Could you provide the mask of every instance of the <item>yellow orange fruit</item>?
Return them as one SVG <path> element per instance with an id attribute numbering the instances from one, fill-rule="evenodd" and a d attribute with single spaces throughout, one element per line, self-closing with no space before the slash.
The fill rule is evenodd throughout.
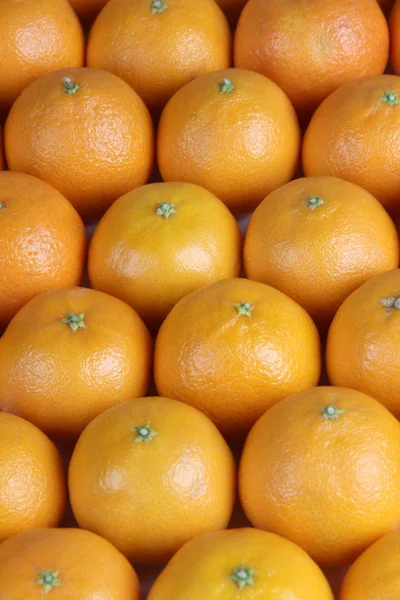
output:
<path id="1" fill-rule="evenodd" d="M 300 130 L 295 112 L 285 93 L 274 83 L 258 73 L 239 69 L 227 69 L 218 72 L 202 75 L 179 90 L 167 104 L 161 116 L 158 131 L 158 162 L 163 181 L 184 181 L 201 185 L 218 196 L 234 213 L 251 212 L 268 193 L 292 179 L 297 167 L 300 143 Z"/>
<path id="2" fill-rule="evenodd" d="M 15 600 L 25 598 L 31 600 L 41 600 L 45 597 L 60 599 L 88 599 L 137 600 L 141 598 L 138 578 L 133 568 L 122 554 L 108 542 L 100 537 L 90 532 L 74 528 L 53 529 L 42 529 L 38 528 L 15 536 L 0 545 L 0 597 L 9 600 Z"/>
<path id="3" fill-rule="evenodd" d="M 13 105 L 5 125 L 5 146 L 7 162 L 10 170 L 28 173 L 47 181 L 67 197 L 86 221 L 94 220 L 100 217 L 116 198 L 146 182 L 153 166 L 154 150 L 153 127 L 150 115 L 143 102 L 130 86 L 114 75 L 98 69 L 81 68 L 57 70 L 45 75 L 28 86 Z"/>
<path id="4" fill-rule="evenodd" d="M 324 386 L 291 396 L 270 409 L 257 421 L 246 441 L 240 463 L 239 478 L 240 497 L 246 515 L 254 526 L 279 534 L 298 544 L 323 567 L 348 564 L 377 539 L 400 524 L 400 423 L 376 400 L 355 390 Z"/>
<path id="5" fill-rule="evenodd" d="M 302 156 L 304 172 L 306 176 L 329 175 L 339 177 L 359 185 L 376 197 L 390 213 L 399 213 L 400 179 L 397 174 L 400 167 L 400 140 L 396 134 L 400 125 L 400 77 L 393 75 L 382 75 L 375 77 L 366 77 L 349 83 L 334 91 L 316 110 L 305 133 Z"/>
<path id="6" fill-rule="evenodd" d="M 340 600 L 391 600 L 400 594 L 400 531 L 395 531 L 384 536 L 367 549 L 351 566 L 344 579 L 340 592 Z"/>
<path id="7" fill-rule="evenodd" d="M 375 277 L 365 283 L 351 294 L 340 307 L 329 329 L 326 352 L 326 366 L 330 382 L 334 385 L 340 385 L 357 389 L 376 398 L 398 418 L 400 417 L 400 385 L 396 370 L 397 358 L 400 346 L 399 340 L 400 330 L 400 299 L 400 269 L 396 269 Z"/>
<path id="8" fill-rule="evenodd" d="M 0 341 L 0 409 L 24 417 L 52 436 L 67 438 L 76 438 L 93 418 L 110 406 L 145 394 L 149 383 L 152 354 L 150 335 L 142 321 L 133 309 L 118 299 L 98 291 L 84 288 L 69 288 L 47 292 L 37 296 L 22 308 L 14 318 Z"/>
<path id="9" fill-rule="evenodd" d="M 84 39 L 82 29 L 76 16 L 67 0 L 3 0 L 0 4 L 0 53 L 1 57 L 0 72 L 0 115 L 5 116 L 13 103 L 25 87 L 44 74 L 59 69 L 69 67 L 81 67 L 84 63 Z"/>
<path id="10" fill-rule="evenodd" d="M 214 283 L 193 292 L 179 301 L 171 311 L 160 328 L 155 344 L 154 374 L 157 390 L 162 395 L 172 397 L 200 409 L 228 436 L 236 437 L 245 434 L 266 409 L 286 396 L 316 386 L 320 373 L 320 343 L 316 327 L 304 309 L 286 295 L 267 285 L 240 278 L 233 278 Z"/>
<path id="11" fill-rule="evenodd" d="M 64 513 L 66 502 L 66 485 L 61 457 L 53 443 L 34 425 L 19 417 L 0 412 L 0 542 L 21 532 L 37 527 L 54 527 L 59 525 Z M 0 582 L 0 597 L 2 593 Z M 4 579 L 0 576 L 0 581 Z"/>
<path id="12" fill-rule="evenodd" d="M 106 4 L 90 31 L 87 53 L 87 63 L 89 67 L 101 68 L 114 73 L 129 83 L 139 94 L 151 111 L 159 113 L 171 96 L 184 85 L 201 74 L 227 68 L 231 65 L 231 33 L 225 16 L 213 0 L 134 0 L 112 0 Z"/>
<path id="13" fill-rule="evenodd" d="M 235 34 L 234 59 L 236 67 L 257 71 L 276 82 L 289 97 L 301 118 L 309 118 L 318 106 L 331 92 L 350 81 L 366 76 L 381 75 L 385 70 L 389 54 L 389 34 L 387 22 L 376 0 L 365 0 L 358 2 L 351 0 L 309 0 L 302 2 L 295 0 L 249 0 L 242 13 Z"/>
<path id="14" fill-rule="evenodd" d="M 244 528 L 205 534 L 189 542 L 177 552 L 158 577 L 149 593 L 148 600 L 204 600 L 230 600 L 237 598 L 272 600 L 276 598 L 296 598 L 296 600 L 334 600 L 328 583 L 320 569 L 303 550 L 288 540 L 274 534 L 250 528 Z"/>
<path id="15" fill-rule="evenodd" d="M 93 531 L 109 540 L 133 562 L 154 564 L 166 561 L 187 541 L 205 532 L 223 529 L 228 525 L 235 498 L 235 464 L 229 448 L 220 433 L 207 417 L 193 408 L 171 399 L 156 397 L 148 397 L 127 402 L 111 408 L 94 419 L 83 432 L 75 448 L 69 467 L 69 487 L 72 509 L 80 527 Z"/>
<path id="16" fill-rule="evenodd" d="M 196 289 L 218 280 L 238 276 L 241 268 L 242 238 L 237 222 L 224 204 L 209 191 L 189 183 L 153 183 L 139 188 L 118 199 L 107 212 L 98 225 L 91 241 L 89 255 L 89 276 L 93 288 L 112 294 L 130 304 L 150 326 L 159 326 L 173 306 L 184 296 Z"/>
<path id="17" fill-rule="evenodd" d="M 368 192 L 356 185 L 334 177 L 322 176 L 297 179 L 274 191 L 257 207 L 250 220 L 244 244 L 244 261 L 246 273 L 249 278 L 275 287 L 297 301 L 311 316 L 319 326 L 326 328 L 347 296 L 363 283 L 375 275 L 399 267 L 399 241 L 395 225 L 380 203 Z"/>
<path id="18" fill-rule="evenodd" d="M 4 171 L 0 171 L 0 220 L 1 240 L 0 263 L 0 328 L 4 328 L 21 307 L 38 294 L 51 289 L 80 285 L 85 265 L 87 240 L 83 222 L 71 204 L 54 188 L 35 177 L 26 174 Z"/>

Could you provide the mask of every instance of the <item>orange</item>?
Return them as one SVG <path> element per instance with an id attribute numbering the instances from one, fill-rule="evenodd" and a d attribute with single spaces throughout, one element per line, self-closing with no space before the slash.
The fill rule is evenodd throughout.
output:
<path id="1" fill-rule="evenodd" d="M 233 278 L 214 283 L 189 294 L 177 303 L 161 326 L 156 342 L 154 374 L 158 392 L 194 406 L 207 414 L 223 433 L 231 437 L 243 436 L 268 407 L 287 396 L 317 385 L 320 373 L 320 346 L 318 332 L 311 318 L 296 302 L 272 287 L 245 279 Z"/>
<path id="2" fill-rule="evenodd" d="M 35 426 L 19 417 L 0 412 L 0 542 L 18 533 L 37 527 L 49 527 L 58 526 L 63 516 L 66 502 L 66 491 L 65 478 L 61 458 L 54 444 Z M 7 598 L 3 594 L 0 583 L 0 597 Z M 0 570 L 4 560 L 0 559 Z M 0 573 L 0 582 L 4 581 Z"/>
<path id="3" fill-rule="evenodd" d="M 391 45 L 390 54 L 390 60 L 393 71 L 398 75 L 400 74 L 400 1 L 398 0 L 394 3 L 393 9 L 390 14 L 389 24 L 390 28 Z"/>
<path id="4" fill-rule="evenodd" d="M 25 87 L 44 74 L 59 69 L 67 67 L 81 67 L 84 63 L 84 39 L 82 29 L 76 16 L 67 0 L 2 0 L 0 4 L 0 53 L 1 57 L 0 70 L 0 115 L 5 116 L 12 104 Z"/>
<path id="5" fill-rule="evenodd" d="M 231 33 L 225 16 L 213 0 L 134 0 L 111 0 L 101 12 L 91 30 L 88 42 L 87 63 L 89 67 L 101 68 L 116 74 L 129 83 L 139 94 L 151 111 L 159 113 L 171 96 L 179 89 L 198 75 L 227 68 L 231 65 Z"/>
<path id="6" fill-rule="evenodd" d="M 69 0 L 69 2 L 75 11 L 83 25 L 86 28 L 90 27 L 96 17 L 100 12 L 107 2 L 109 0 Z"/>
<path id="7" fill-rule="evenodd" d="M 0 124 L 0 170 L 3 170 L 5 167 L 4 144 L 3 139 L 3 130 Z"/>
<path id="8" fill-rule="evenodd" d="M 333 595 L 323 574 L 318 567 L 303 550 L 291 542 L 274 534 L 249 528 L 243 528 L 203 535 L 189 542 L 177 552 L 159 576 L 149 594 L 148 600 L 204 600 L 230 600 L 238 598 L 272 600 L 278 598 L 292 598 L 298 600 L 333 600 Z"/>
<path id="9" fill-rule="evenodd" d="M 0 265 L 0 328 L 5 327 L 20 308 L 36 295 L 47 290 L 78 285 L 82 279 L 86 255 L 86 235 L 84 226 L 79 216 L 72 206 L 58 191 L 39 179 L 26 174 L 3 171 L 0 174 L 0 218 L 1 240 Z"/>
<path id="10" fill-rule="evenodd" d="M 102 219 L 95 232 L 90 245 L 89 262 L 89 273 L 92 287 L 111 294 L 130 304 L 146 322 L 153 326 L 159 325 L 177 302 L 184 296 L 196 289 L 218 280 L 238 276 L 241 268 L 242 237 L 236 221 L 225 205 L 211 193 L 201 187 L 188 183 L 155 183 L 141 187 L 117 200 Z"/>
<path id="11" fill-rule="evenodd" d="M 200 185 L 214 193 L 233 211 L 239 213 L 252 211 L 268 193 L 292 179 L 297 167 L 300 143 L 300 131 L 295 111 L 283 91 L 274 83 L 258 73 L 236 69 L 228 69 L 199 77 L 179 90 L 168 103 L 161 116 L 158 131 L 158 162 L 162 178 L 166 181 L 186 181 Z"/>
<path id="12" fill-rule="evenodd" d="M 324 567 L 347 564 L 377 539 L 400 523 L 400 424 L 383 406 L 372 398 L 354 390 L 324 386 L 293 395 L 270 409 L 258 420 L 247 438 L 240 463 L 239 480 L 241 502 L 247 516 L 254 526 L 279 534 L 298 544 Z"/>
<path id="13" fill-rule="evenodd" d="M 342 586 L 339 600 L 391 600 L 399 596 L 400 592 L 400 532 L 396 531 L 388 534 L 377 541 L 364 552 L 355 562 L 350 568 L 345 577 Z"/>
<path id="14" fill-rule="evenodd" d="M 400 310 L 400 268 L 377 276 L 365 283 L 348 297 L 338 311 L 329 330 L 326 354 L 327 371 L 332 384 L 350 387 L 371 395 L 385 405 L 398 419 L 400 416 L 400 384 L 396 367 L 398 353 L 400 349 Z"/>
<path id="15" fill-rule="evenodd" d="M 288 295 L 306 309 L 318 325 L 325 327 L 329 324 L 337 310 L 348 295 L 363 283 L 375 275 L 397 267 L 399 263 L 399 241 L 394 223 L 378 201 L 359 186 L 334 177 L 320 177 L 299 178 L 271 193 L 258 207 L 251 218 L 247 232 L 244 249 L 244 260 L 246 273 L 249 278 L 275 287 Z"/>
<path id="16" fill-rule="evenodd" d="M 351 0 L 311 0 L 300 2 L 296 0 L 249 0 L 240 18 L 235 36 L 234 56 L 235 66 L 259 72 L 276 82 L 290 98 L 300 117 L 309 118 L 321 102 L 332 92 L 345 83 L 364 76 L 381 75 L 385 70 L 389 53 L 389 34 L 387 22 L 375 0 L 365 0 L 358 2 Z"/>
<path id="17" fill-rule="evenodd" d="M 67 529 L 37 529 L 15 536 L 0 546 L 0 597 L 9 600 L 41 600 L 47 596 L 55 600 L 73 599 L 102 600 L 140 600 L 140 594 L 138 578 L 132 566 L 109 542 L 94 534 L 83 530 Z"/>
<path id="18" fill-rule="evenodd" d="M 377 198 L 389 212 L 399 212 L 400 182 L 398 172 L 400 168 L 400 138 L 396 135 L 400 125 L 400 77 L 393 75 L 383 75 L 375 77 L 366 77 L 343 86 L 326 98 L 313 115 L 304 137 L 303 152 L 303 164 L 305 175 L 309 176 L 324 175 L 336 176 L 360 185 Z"/>
<path id="19" fill-rule="evenodd" d="M 72 509 L 80 527 L 96 532 L 110 541 L 133 562 L 153 564 L 166 561 L 187 541 L 202 533 L 223 529 L 228 525 L 235 498 L 235 467 L 232 455 L 222 436 L 207 417 L 193 408 L 171 399 L 156 397 L 148 397 L 127 402 L 108 410 L 93 420 L 82 434 L 74 450 L 69 469 L 69 487 Z"/>
<path id="20" fill-rule="evenodd" d="M 91 220 L 99 218 L 117 197 L 146 182 L 153 166 L 153 127 L 149 113 L 141 99 L 124 81 L 112 74 L 96 69 L 81 68 L 59 70 L 45 75 L 27 87 L 13 105 L 5 125 L 5 142 L 6 156 L 10 170 L 24 172 L 37 176 L 51 184 L 68 198 L 85 220 Z"/>
<path id="21" fill-rule="evenodd" d="M 232 25 L 236 25 L 238 19 L 240 14 L 248 0 L 216 0 L 217 4 L 221 7 L 227 17 L 229 21 Z"/>
<path id="22" fill-rule="evenodd" d="M 148 387 L 151 363 L 151 340 L 146 327 L 133 309 L 118 299 L 94 290 L 82 288 L 70 288 L 46 292 L 37 296 L 21 309 L 12 321 L 0 341 L 0 409 L 24 417 L 52 436 L 71 438 L 77 437 L 92 418 L 114 404 L 143 395 Z"/>

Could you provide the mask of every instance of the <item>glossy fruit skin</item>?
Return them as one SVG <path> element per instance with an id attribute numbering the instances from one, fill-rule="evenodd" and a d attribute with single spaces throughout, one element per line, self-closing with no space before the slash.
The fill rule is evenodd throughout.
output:
<path id="1" fill-rule="evenodd" d="M 386 92 L 393 93 L 400 101 L 400 77 L 393 75 L 383 75 L 376 77 L 370 77 L 349 83 L 333 92 L 319 107 L 314 114 L 304 136 L 302 156 L 304 172 L 306 176 L 330 175 L 339 177 L 359 185 L 376 197 L 390 213 L 399 213 L 400 182 L 398 175 L 400 163 L 397 158 L 397 132 L 400 125 L 400 104 L 389 105 L 383 98 Z"/>
<path id="2" fill-rule="evenodd" d="M 85 266 L 87 241 L 84 224 L 71 204 L 54 188 L 35 177 L 26 174 L 4 171 L 0 173 L 0 202 L 3 206 L 0 210 L 1 243 L 0 262 L 0 329 L 6 326 L 19 309 L 36 295 L 50 289 L 63 288 L 80 284 Z"/>
<path id="3" fill-rule="evenodd" d="M 81 67 L 84 63 L 84 39 L 82 29 L 76 16 L 67 0 L 2 0 L 0 7 L 0 54 L 2 58 L 0 68 L 0 115 L 5 116 L 12 104 L 25 87 L 44 74 L 59 69 L 69 67 Z"/>
<path id="4" fill-rule="evenodd" d="M 174 0 L 165 2 L 166 8 L 160 15 L 151 11 L 151 0 L 111 0 L 101 12 L 91 30 L 88 42 L 87 63 L 90 67 L 101 68 L 114 73 L 129 83 L 139 94 L 151 111 L 159 113 L 174 93 L 197 76 L 205 73 L 227 68 L 231 65 L 232 41 L 229 26 L 225 16 L 213 0 Z"/>
<path id="5" fill-rule="evenodd" d="M 151 339 L 148 331 L 139 316 L 125 303 L 106 294 L 86 288 L 70 288 L 63 290 L 54 290 L 38 295 L 21 309 L 12 321 L 0 341 L 0 410 L 23 416 L 51 436 L 70 439 L 76 439 L 88 423 L 99 413 L 113 405 L 145 394 L 149 383 L 152 355 Z M 84 327 L 73 332 L 69 325 L 60 319 L 67 317 L 69 312 L 84 315 Z"/>
<path id="6" fill-rule="evenodd" d="M 224 204 L 204 188 L 188 183 L 153 183 L 139 188 L 118 199 L 107 212 L 97 227 L 91 241 L 89 255 L 89 275 L 92 287 L 118 297 L 133 307 L 149 326 L 159 326 L 176 303 L 184 296 L 198 288 L 218 280 L 238 276 L 241 269 L 242 237 L 237 222 Z M 170 204 L 174 212 L 167 217 L 156 213 L 162 203 Z"/>
<path id="7" fill-rule="evenodd" d="M 365 0 L 361 5 L 353 0 L 309 0 L 303 3 L 296 0 L 249 0 L 241 15 L 235 34 L 234 59 L 236 67 L 257 71 L 276 82 L 288 96 L 301 118 L 309 118 L 322 101 L 337 88 L 357 78 L 382 74 L 386 68 L 389 52 L 389 34 L 387 22 L 375 0 Z"/>
<path id="8" fill-rule="evenodd" d="M 107 541 L 90 532 L 76 528 L 44 529 L 38 528 L 13 537 L 0 546 L 0 597 L 5 600 L 21 600 L 25 598 L 32 600 L 41 600 L 45 597 L 60 599 L 69 598 L 91 600 L 140 600 L 141 596 L 138 578 L 133 568 L 122 554 Z M 37 582 L 42 570 L 58 571 L 59 586 L 52 587 L 46 595 L 44 586 Z"/>
<path id="9" fill-rule="evenodd" d="M 86 29 L 90 27 L 95 19 L 107 2 L 109 0 L 69 0 L 69 2 L 78 16 L 81 22 Z"/>
<path id="10" fill-rule="evenodd" d="M 322 176 L 297 179 L 274 191 L 257 207 L 250 220 L 244 244 L 244 262 L 247 277 L 275 287 L 295 300 L 308 312 L 320 328 L 326 329 L 339 307 L 349 294 L 374 275 L 396 268 L 399 264 L 399 241 L 395 225 L 380 203 L 370 194 L 355 184 L 333 177 Z M 316 198 L 321 204 L 311 204 L 309 198 Z"/>
<path id="11" fill-rule="evenodd" d="M 400 562 L 400 531 L 395 531 L 384 536 L 377 541 L 371 546 L 355 561 L 346 574 L 340 592 L 340 600 L 390 600 L 399 596 L 400 590 L 400 578 L 399 574 Z"/>
<path id="12" fill-rule="evenodd" d="M 189 542 L 177 552 L 159 576 L 149 593 L 148 600 L 204 600 L 229 600 L 237 598 L 272 600 L 279 597 L 297 598 L 295 600 L 334 600 L 328 583 L 320 569 L 303 550 L 288 540 L 274 534 L 250 528 L 242 528 L 203 535 Z M 253 583 L 240 590 L 230 576 L 233 570 L 241 566 L 254 569 Z"/>
<path id="13" fill-rule="evenodd" d="M 150 115 L 142 101 L 130 86 L 114 75 L 97 69 L 80 68 L 59 70 L 45 75 L 24 90 L 12 107 L 5 125 L 5 151 L 10 170 L 29 173 L 47 181 L 67 197 L 86 221 L 94 220 L 100 217 L 116 198 L 147 181 L 153 165 L 154 153 L 154 133 Z M 75 94 L 65 93 L 64 76 L 79 86 Z"/>
<path id="14" fill-rule="evenodd" d="M 62 462 L 61 458 L 54 444 L 36 427 L 22 418 L 2 412 L 0 412 L 0 542 L 23 531 L 37 527 L 54 527 L 59 525 L 62 519 L 66 504 L 66 485 Z M 5 598 L 2 594 L 0 582 L 0 597 Z"/>
<path id="15" fill-rule="evenodd" d="M 255 526 L 284 536 L 301 546 L 321 566 L 328 567 L 348 564 L 377 539 L 397 526 L 400 521 L 400 424 L 381 404 L 372 398 L 354 390 L 323 386 L 290 397 L 268 410 L 257 422 L 247 438 L 241 459 L 239 473 L 239 490 L 242 505 L 249 520 Z M 332 406 L 345 412 L 330 420 L 321 412 L 325 407 Z"/>
<path id="16" fill-rule="evenodd" d="M 326 352 L 326 366 L 330 382 L 334 385 L 341 385 L 357 389 L 376 398 L 398 418 L 400 417 L 400 385 L 396 368 L 399 345 L 400 323 L 398 311 L 395 307 L 389 308 L 381 303 L 398 294 L 400 289 L 400 269 L 396 269 L 375 277 L 364 284 L 349 296 L 339 309 L 329 329 Z"/>
<path id="17" fill-rule="evenodd" d="M 398 75 L 400 74 L 400 2 L 396 0 L 390 13 L 389 23 L 391 44 L 390 51 L 390 63 L 395 74 Z"/>
<path id="18" fill-rule="evenodd" d="M 154 376 L 157 389 L 161 395 L 172 397 L 195 407 L 207 414 L 226 436 L 235 438 L 245 435 L 267 408 L 289 395 L 317 385 L 320 373 L 320 344 L 317 329 L 308 314 L 295 302 L 277 290 L 261 283 L 239 278 L 235 278 L 214 283 L 190 294 L 178 302 L 161 326 L 155 343 Z M 255 306 L 250 316 L 240 315 L 234 303 L 248 303 Z"/>
<path id="19" fill-rule="evenodd" d="M 214 193 L 235 213 L 251 212 L 268 193 L 292 179 L 297 167 L 300 144 L 300 130 L 295 112 L 289 100 L 276 84 L 259 74 L 241 69 L 227 69 L 199 77 L 179 90 L 167 104 L 159 122 L 157 146 L 159 168 L 164 181 L 186 181 L 200 185 Z M 234 90 L 225 94 L 220 88 L 225 78 L 233 82 Z"/>
<path id="20" fill-rule="evenodd" d="M 187 541 L 205 532 L 223 529 L 228 525 L 235 499 L 236 474 L 234 460 L 228 445 L 210 420 L 197 410 L 171 399 L 156 397 L 149 397 L 127 402 L 106 411 L 91 422 L 81 436 L 75 448 L 69 467 L 69 486 L 71 505 L 79 526 L 95 532 L 109 540 L 134 563 L 156 564 L 165 562 Z M 156 433 L 154 438 L 144 441 L 138 441 L 136 429 L 147 425 Z"/>

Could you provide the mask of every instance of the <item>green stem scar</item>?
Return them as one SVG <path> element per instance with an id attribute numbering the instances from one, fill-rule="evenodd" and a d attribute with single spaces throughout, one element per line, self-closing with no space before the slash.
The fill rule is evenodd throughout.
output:
<path id="1" fill-rule="evenodd" d="M 175 209 L 176 204 L 166 203 L 159 203 L 157 207 L 156 214 L 165 218 L 166 219 L 168 219 L 170 215 L 178 213 Z"/>
<path id="2" fill-rule="evenodd" d="M 0 200 L 0 209 L 2 209 L 6 208 L 6 205 L 2 202 Z"/>
<path id="3" fill-rule="evenodd" d="M 135 430 L 136 434 L 134 441 L 135 442 L 151 442 L 156 435 L 159 433 L 151 429 L 150 422 L 143 426 L 135 426 Z"/>
<path id="4" fill-rule="evenodd" d="M 221 93 L 231 93 L 235 88 L 233 83 L 229 78 L 225 78 L 220 82 L 219 83 L 219 89 Z"/>
<path id="5" fill-rule="evenodd" d="M 86 328 L 86 326 L 84 322 L 84 313 L 77 314 L 72 312 L 68 312 L 66 317 L 61 318 L 61 322 L 64 323 L 68 324 L 72 331 L 72 332 L 76 332 L 78 329 L 83 328 L 81 329 Z"/>
<path id="6" fill-rule="evenodd" d="M 315 196 L 311 195 L 305 202 L 306 205 L 309 209 L 314 210 L 326 202 L 322 198 Z"/>
<path id="7" fill-rule="evenodd" d="M 40 577 L 34 581 L 43 586 L 43 593 L 48 594 L 53 588 L 61 585 L 61 582 L 58 577 L 59 573 L 59 570 L 53 571 L 40 570 Z"/>
<path id="8" fill-rule="evenodd" d="M 74 95 L 77 91 L 79 88 L 78 84 L 74 82 L 68 77 L 63 77 L 62 80 L 64 84 L 64 88 L 63 91 L 68 94 L 70 95 Z"/>
<path id="9" fill-rule="evenodd" d="M 254 305 L 247 302 L 242 302 L 238 303 L 233 303 L 233 305 L 236 309 L 239 316 L 244 316 L 251 317 L 254 309 Z"/>
<path id="10" fill-rule="evenodd" d="M 230 578 L 236 585 L 240 590 L 247 586 L 254 586 L 254 581 L 253 577 L 255 569 L 253 568 L 246 568 L 242 567 L 235 568 L 231 573 Z"/>
<path id="11" fill-rule="evenodd" d="M 391 107 L 395 105 L 400 103 L 397 92 L 390 91 L 386 91 L 380 99 L 385 102 Z"/>
<path id="12" fill-rule="evenodd" d="M 394 296 L 387 298 L 383 299 L 380 301 L 382 306 L 384 307 L 389 311 L 392 309 L 400 310 L 400 296 Z"/>
<path id="13" fill-rule="evenodd" d="M 339 409 L 333 405 L 328 405 L 321 409 L 321 413 L 325 419 L 330 420 L 336 420 L 338 419 L 340 414 L 347 412 L 343 409 Z"/>
<path id="14" fill-rule="evenodd" d="M 154 0 L 151 4 L 151 12 L 154 14 L 161 14 L 170 6 L 163 1 L 163 0 Z"/>

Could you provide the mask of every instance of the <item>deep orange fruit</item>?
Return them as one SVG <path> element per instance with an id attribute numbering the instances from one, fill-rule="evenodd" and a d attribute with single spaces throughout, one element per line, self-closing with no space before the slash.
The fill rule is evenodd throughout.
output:
<path id="1" fill-rule="evenodd" d="M 79 525 L 101 535 L 110 541 L 133 562 L 154 564 L 166 561 L 187 541 L 205 532 L 223 529 L 228 525 L 235 498 L 235 463 L 228 446 L 217 429 L 207 417 L 195 409 L 177 401 L 158 397 L 148 397 L 130 401 L 111 408 L 94 419 L 83 432 L 75 448 L 69 467 L 69 489 L 72 508 Z"/>
<path id="2" fill-rule="evenodd" d="M 369 193 L 355 184 L 333 177 L 322 176 L 297 179 L 274 191 L 257 207 L 250 220 L 245 240 L 244 259 L 246 273 L 249 278 L 268 284 L 282 291 L 302 305 L 319 326 L 325 329 L 346 297 L 363 283 L 375 275 L 397 267 L 399 263 L 399 241 L 395 225 L 380 203 Z"/>
<path id="3" fill-rule="evenodd" d="M 75 439 L 93 418 L 110 406 L 145 394 L 149 383 L 152 356 L 151 339 L 146 327 L 133 309 L 118 299 L 98 291 L 84 288 L 71 288 L 47 292 L 37 296 L 21 309 L 12 321 L 0 341 L 0 409 L 22 416 L 53 436 Z"/>
<path id="4" fill-rule="evenodd" d="M 27 87 L 14 104 L 5 125 L 5 146 L 8 165 L 11 170 L 29 173 L 47 181 L 67 197 L 86 221 L 94 220 L 100 217 L 115 199 L 132 189 L 146 183 L 153 165 L 154 151 L 153 127 L 150 115 L 142 101 L 130 86 L 114 75 L 101 70 L 82 68 L 58 70 L 43 76 Z"/>
<path id="5" fill-rule="evenodd" d="M 239 484 L 241 501 L 248 518 L 254 526 L 282 535 L 301 546 L 323 567 L 348 564 L 377 539 L 400 524 L 400 423 L 378 401 L 352 389 L 322 386 L 289 397 L 267 411 L 257 422 L 247 438 L 240 463 Z"/>
<path id="6" fill-rule="evenodd" d="M 54 527 L 59 525 L 64 513 L 66 502 L 66 486 L 62 460 L 54 444 L 34 425 L 19 417 L 0 412 L 0 542 L 18 533 L 37 527 Z M 0 583 L 0 596 L 5 597 Z M 0 559 L 0 571 L 4 560 Z M 0 573 L 0 582 L 5 582 Z"/>
<path id="7" fill-rule="evenodd" d="M 80 284 L 84 270 L 87 244 L 84 224 L 71 204 L 54 188 L 35 177 L 26 174 L 4 171 L 0 171 L 0 219 L 1 241 L 0 264 L 0 329 L 4 328 L 20 308 L 36 295 L 51 289 L 68 287 Z"/>
<path id="8" fill-rule="evenodd" d="M 252 211 L 268 193 L 292 179 L 297 167 L 300 144 L 300 131 L 295 112 L 288 98 L 278 86 L 260 74 L 240 69 L 228 69 L 198 77 L 178 91 L 167 104 L 161 116 L 158 132 L 158 162 L 162 178 L 166 181 L 186 181 L 202 186 L 214 193 L 234 212 L 240 213 Z"/>
<path id="9" fill-rule="evenodd" d="M 112 0 L 106 4 L 90 31 L 87 53 L 87 63 L 89 67 L 101 68 L 116 74 L 129 83 L 141 97 L 152 112 L 159 113 L 173 94 L 191 80 L 201 74 L 231 67 L 232 42 L 230 30 L 225 16 L 213 0 L 134 0 Z"/>
<path id="10" fill-rule="evenodd" d="M 137 600 L 141 598 L 138 578 L 133 568 L 122 554 L 108 542 L 95 534 L 79 529 L 37 529 L 15 536 L 0 546 L 0 597 L 9 600 L 15 600 L 25 598 L 31 600 L 41 600 L 46 597 L 58 599 L 117 600 Z"/>

